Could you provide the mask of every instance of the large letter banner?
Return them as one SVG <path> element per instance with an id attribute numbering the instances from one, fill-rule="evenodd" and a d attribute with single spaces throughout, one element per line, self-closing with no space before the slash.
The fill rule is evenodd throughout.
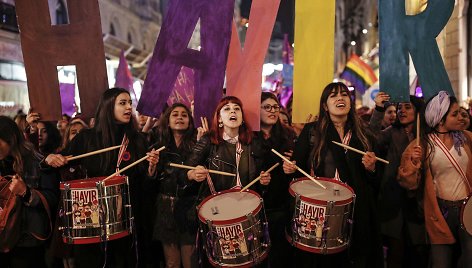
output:
<path id="1" fill-rule="evenodd" d="M 396 102 L 403 101 L 409 101 L 408 52 L 411 56 L 423 91 L 423 95 L 426 101 L 440 90 L 445 90 L 454 95 L 450 81 L 440 54 L 439 48 L 435 39 L 447 23 L 454 9 L 454 0 L 429 0 L 425 11 L 417 15 L 407 17 L 405 7 L 405 1 L 379 0 L 380 44 L 380 89 L 391 95 L 391 100 Z"/>
<path id="2" fill-rule="evenodd" d="M 252 2 L 249 20 L 249 25 L 243 50 L 242 49 L 235 24 L 233 27 L 227 65 L 227 95 L 237 96 L 243 103 L 247 122 L 254 131 L 260 131 L 260 106 L 262 74 L 262 68 L 267 51 L 280 2 L 280 0 L 260 0 Z"/>
<path id="3" fill-rule="evenodd" d="M 335 9 L 335 0 L 329 0 L 317 1 L 311 0 L 296 0 L 295 17 L 295 47 L 293 93 L 293 102 L 292 121 L 296 123 L 305 123 L 309 114 L 317 115 L 319 111 L 319 101 L 323 90 L 326 85 L 333 81 L 334 69 L 334 41 Z"/>
<path id="4" fill-rule="evenodd" d="M 102 37 L 99 8 L 97 0 L 68 0 L 68 10 L 70 24 L 58 25 L 51 25 L 48 4 L 48 0 L 15 0 L 16 9 L 20 31 L 21 42 L 26 72 L 30 103 L 34 111 L 41 114 L 41 120 L 57 120 L 61 118 L 61 99 L 58 79 L 57 66 L 76 65 L 79 93 L 81 101 L 81 112 L 86 117 L 93 116 L 99 99 L 103 91 L 108 88 L 104 49 Z"/>
<path id="5" fill-rule="evenodd" d="M 231 33 L 231 27 L 234 5 L 234 0 L 172 0 L 170 4 L 168 13 L 164 20 L 148 70 L 141 97 L 137 108 L 140 113 L 151 116 L 156 117 L 161 113 L 173 89 L 177 77 L 183 65 L 195 70 L 195 98 L 194 102 L 195 108 L 194 114 L 196 124 L 200 124 L 199 116 L 205 116 L 210 118 L 222 95 L 227 56 Z M 193 32 L 199 18 L 201 27 L 200 28 L 201 50 L 199 51 L 187 48 Z"/>

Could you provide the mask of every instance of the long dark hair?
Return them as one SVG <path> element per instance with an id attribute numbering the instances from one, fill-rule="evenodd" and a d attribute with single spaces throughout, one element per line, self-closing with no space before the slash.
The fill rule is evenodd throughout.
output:
<path id="1" fill-rule="evenodd" d="M 412 95 L 410 95 L 410 102 L 413 106 L 415 110 L 415 119 L 412 123 L 416 125 L 418 123 L 416 122 L 418 113 L 420 114 L 420 118 L 424 118 L 424 114 L 425 104 L 423 99 Z M 405 126 L 402 126 L 399 120 L 399 119 L 398 115 L 395 120 L 392 124 L 393 127 L 400 128 Z M 396 103 L 396 108 L 397 114 L 399 111 L 399 107 L 400 103 Z M 416 128 L 414 128 L 413 132 L 416 136 Z M 420 123 L 425 125 L 424 120 L 421 122 Z M 421 129 L 424 129 L 423 125 L 421 125 Z"/>
<path id="2" fill-rule="evenodd" d="M 338 94 L 340 92 L 346 92 L 350 96 L 352 95 L 345 84 L 340 82 L 335 82 L 327 85 L 323 91 L 320 100 L 319 117 L 317 122 L 318 126 L 314 130 L 314 145 L 312 150 L 311 157 L 319 166 L 321 151 L 327 141 L 326 140 L 328 125 L 332 123 L 329 113 L 325 108 L 325 106 L 329 97 L 332 93 Z M 371 151 L 371 146 L 368 140 L 365 129 L 356 113 L 355 106 L 351 97 L 350 98 L 350 108 L 346 124 L 346 128 L 350 128 L 357 136 L 363 146 L 365 151 Z"/>
<path id="3" fill-rule="evenodd" d="M 128 124 L 117 124 L 114 114 L 115 103 L 117 96 L 123 93 L 130 94 L 126 89 L 120 88 L 110 88 L 103 93 L 100 99 L 95 116 L 95 124 L 93 128 L 96 132 L 96 143 L 99 148 L 105 148 L 113 146 L 121 142 L 121 140 L 117 140 L 117 133 L 124 131 L 130 141 L 133 141 L 138 134 L 137 127 L 134 117 L 132 115 Z M 101 165 L 107 167 L 114 164 L 111 161 L 114 154 L 112 151 L 104 154 Z M 130 142 L 129 147 L 136 143 Z"/>
<path id="4" fill-rule="evenodd" d="M 243 119 L 243 123 L 239 128 L 239 140 L 244 144 L 249 144 L 252 139 L 252 131 L 249 126 L 245 122 L 246 120 L 242 103 L 238 97 L 232 96 L 227 96 L 222 98 L 218 104 L 213 115 L 212 121 L 212 125 L 210 127 L 210 135 L 212 143 L 217 144 L 223 141 L 222 134 L 223 136 L 223 128 L 218 127 L 219 122 L 218 122 L 220 110 L 221 110 L 223 106 L 229 103 L 233 103 L 238 104 L 241 108 L 242 115 Z"/>
<path id="5" fill-rule="evenodd" d="M 272 127 L 270 133 L 270 137 L 269 139 L 274 141 L 278 143 L 279 144 L 284 145 L 288 144 L 289 141 L 290 131 L 287 127 L 283 126 L 278 117 L 276 122 Z M 268 99 L 272 99 L 272 100 L 276 101 L 277 105 L 281 106 L 280 105 L 279 101 L 275 95 L 269 92 L 262 92 L 261 97 L 261 103 Z"/>
<path id="6" fill-rule="evenodd" d="M 54 153 L 58 150 L 61 145 L 61 135 L 55 124 L 51 123 L 53 122 L 40 121 L 39 123 L 40 123 L 44 124 L 46 131 L 47 135 L 47 139 L 43 145 L 38 147 L 41 153 L 41 154 L 46 155 L 44 156 Z"/>
<path id="7" fill-rule="evenodd" d="M 188 115 L 189 119 L 189 125 L 187 130 L 185 130 L 182 141 L 181 146 L 185 151 L 190 151 L 194 144 L 193 138 L 195 133 L 194 122 L 190 109 L 182 103 L 174 103 L 173 105 L 167 108 L 160 118 L 159 125 L 158 129 L 160 138 L 163 145 L 169 144 L 174 142 L 173 133 L 169 125 L 170 117 L 171 113 L 175 108 L 180 107 L 184 108 Z"/>
<path id="8" fill-rule="evenodd" d="M 5 116 L 0 116 L 0 139 L 7 143 L 10 148 L 10 154 L 13 158 L 13 170 L 18 174 L 23 176 L 23 169 L 25 161 L 28 157 L 33 157 L 39 160 L 43 157 L 34 150 L 34 146 L 30 142 L 26 141 L 22 133 L 16 124 L 13 120 Z"/>

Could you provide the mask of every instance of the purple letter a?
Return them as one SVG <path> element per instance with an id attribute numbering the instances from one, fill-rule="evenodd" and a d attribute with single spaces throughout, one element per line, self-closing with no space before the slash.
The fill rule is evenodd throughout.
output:
<path id="1" fill-rule="evenodd" d="M 234 0 L 172 0 L 168 12 L 163 23 L 149 67 L 142 94 L 137 108 L 140 113 L 156 117 L 160 114 L 173 88 L 182 66 L 186 66 L 195 70 L 195 91 L 194 96 L 195 118 L 205 116 L 209 118 L 215 106 L 221 98 L 231 31 L 234 5 Z M 193 32 L 199 18 L 201 27 L 200 26 L 201 47 L 200 51 L 187 48 Z"/>

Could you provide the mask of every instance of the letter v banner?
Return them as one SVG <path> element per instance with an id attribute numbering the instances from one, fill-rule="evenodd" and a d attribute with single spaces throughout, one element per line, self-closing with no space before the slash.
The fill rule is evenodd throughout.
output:
<path id="1" fill-rule="evenodd" d="M 233 23 L 233 27 L 227 65 L 227 95 L 232 95 L 238 97 L 243 102 L 247 123 L 254 131 L 260 130 L 260 107 L 262 75 L 262 69 L 267 51 L 280 2 L 280 0 L 258 0 L 252 2 L 249 20 L 249 24 L 243 49 L 242 50 L 236 27 Z"/>

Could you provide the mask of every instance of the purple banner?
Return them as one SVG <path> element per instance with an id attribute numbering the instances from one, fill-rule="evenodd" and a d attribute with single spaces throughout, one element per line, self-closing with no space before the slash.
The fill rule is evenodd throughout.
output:
<path id="1" fill-rule="evenodd" d="M 64 83 L 60 83 L 59 85 L 60 89 L 61 103 L 62 110 L 62 114 L 66 114 L 70 116 L 72 116 L 75 112 L 75 84 Z"/>
<path id="2" fill-rule="evenodd" d="M 120 58 L 118 67 L 116 72 L 115 83 L 115 87 L 118 87 L 126 89 L 129 91 L 131 96 L 133 100 L 133 107 L 136 108 L 137 97 L 134 91 L 133 84 L 133 79 L 130 71 L 128 65 L 128 63 L 124 54 L 124 53 L 123 49 L 120 54 Z"/>
<path id="3" fill-rule="evenodd" d="M 174 103 L 179 102 L 185 104 L 189 108 L 191 108 L 191 105 L 194 99 L 194 71 L 191 69 L 183 66 L 180 72 L 175 83 L 174 88 L 169 97 L 167 103 L 170 107 Z"/>

